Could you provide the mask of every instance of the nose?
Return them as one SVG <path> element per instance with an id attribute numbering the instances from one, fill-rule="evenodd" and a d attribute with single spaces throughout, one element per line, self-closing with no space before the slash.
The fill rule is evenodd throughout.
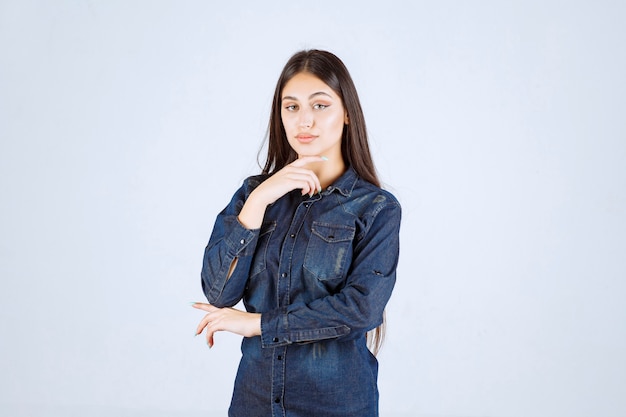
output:
<path id="1" fill-rule="evenodd" d="M 300 111 L 299 120 L 299 126 L 304 128 L 308 128 L 312 127 L 313 123 L 313 113 L 310 111 L 304 109 Z"/>

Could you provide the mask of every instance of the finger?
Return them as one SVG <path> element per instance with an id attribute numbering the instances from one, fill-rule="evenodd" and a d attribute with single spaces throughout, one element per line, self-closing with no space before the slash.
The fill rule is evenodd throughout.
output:
<path id="1" fill-rule="evenodd" d="M 311 195 L 321 190 L 321 188 L 319 180 L 316 174 L 312 171 L 307 169 L 301 168 L 294 168 L 286 175 L 290 180 L 296 182 L 295 188 L 300 188 L 302 191 L 302 195 L 307 194 Z"/>
<path id="2" fill-rule="evenodd" d="M 327 161 L 327 158 L 322 156 L 304 156 L 299 158 L 290 164 L 291 165 L 295 167 L 302 167 L 310 163 L 314 162 L 318 162 Z"/>
<path id="3" fill-rule="evenodd" d="M 211 324 L 212 320 L 214 322 L 218 317 L 215 315 L 216 311 L 212 312 L 214 313 L 209 313 L 205 315 L 198 325 L 196 331 L 196 336 L 200 334 L 207 326 Z M 216 310 L 219 311 L 219 309 Z"/>
<path id="4" fill-rule="evenodd" d="M 192 307 L 198 309 L 209 312 L 212 312 L 216 310 L 218 308 L 211 305 L 212 304 L 196 302 L 191 304 Z"/>
<path id="5" fill-rule="evenodd" d="M 301 195 L 306 195 L 304 194 L 312 195 L 315 191 L 316 193 L 315 187 L 315 183 L 313 179 L 309 178 L 301 178 L 298 182 L 298 183 L 296 187 L 297 188 L 301 189 Z"/>
<path id="6" fill-rule="evenodd" d="M 303 186 L 303 190 L 304 192 L 306 188 L 306 193 L 312 196 L 317 193 L 321 191 L 321 188 L 319 180 L 316 175 L 312 175 L 311 177 L 307 179 L 306 187 Z"/>
<path id="7" fill-rule="evenodd" d="M 206 337 L 207 345 L 211 348 L 213 347 L 214 341 L 214 333 L 218 330 L 213 326 L 211 325 L 214 324 L 210 322 L 207 327 Z"/>
<path id="8" fill-rule="evenodd" d="M 200 334 L 201 334 L 204 329 L 209 323 L 210 321 L 207 314 L 202 320 L 201 320 L 196 329 L 196 333 L 195 334 L 196 336 Z"/>

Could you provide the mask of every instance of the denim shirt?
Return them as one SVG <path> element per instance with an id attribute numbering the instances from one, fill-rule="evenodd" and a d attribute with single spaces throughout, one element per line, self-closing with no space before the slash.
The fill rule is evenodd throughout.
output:
<path id="1" fill-rule="evenodd" d="M 349 168 L 336 182 L 318 194 L 301 196 L 300 190 L 294 190 L 267 207 L 261 229 L 249 230 L 240 224 L 237 217 L 247 197 L 267 176 L 256 176 L 246 179 L 229 204 L 218 216 L 204 255 L 202 274 L 202 286 L 209 303 L 219 307 L 233 306 L 242 299 L 247 311 L 261 314 L 261 336 L 243 339 L 241 359 L 229 412 L 230 417 L 378 416 L 377 361 L 366 346 L 366 332 L 381 324 L 383 312 L 394 287 L 399 250 L 400 205 L 393 195 L 359 178 L 353 169 Z M 236 258 L 238 263 L 229 278 L 228 271 Z"/>

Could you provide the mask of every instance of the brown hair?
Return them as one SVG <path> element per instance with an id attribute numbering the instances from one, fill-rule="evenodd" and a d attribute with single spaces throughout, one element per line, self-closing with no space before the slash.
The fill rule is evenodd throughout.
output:
<path id="1" fill-rule="evenodd" d="M 288 142 L 281 118 L 281 111 L 282 91 L 289 80 L 299 73 L 308 73 L 318 78 L 330 87 L 341 99 L 349 121 L 344 127 L 341 145 L 342 156 L 346 165 L 352 167 L 361 178 L 375 185 L 381 187 L 369 148 L 367 130 L 362 109 L 355 85 L 346 67 L 340 59 L 332 53 L 321 50 L 305 50 L 296 53 L 288 61 L 281 72 L 274 93 L 268 130 L 268 138 L 267 157 L 263 170 L 263 174 L 273 174 L 297 159 L 297 155 Z M 374 354 L 378 352 L 382 344 L 384 336 L 385 322 L 383 313 L 383 323 L 367 334 L 368 345 Z"/>

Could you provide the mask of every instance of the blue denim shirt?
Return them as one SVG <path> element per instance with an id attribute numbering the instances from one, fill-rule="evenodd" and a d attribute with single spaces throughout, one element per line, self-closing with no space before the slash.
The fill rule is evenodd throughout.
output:
<path id="1" fill-rule="evenodd" d="M 353 169 L 349 168 L 334 184 L 313 197 L 301 196 L 300 190 L 294 190 L 268 206 L 260 229 L 248 230 L 239 223 L 237 217 L 247 197 L 267 177 L 257 176 L 246 179 L 229 204 L 218 216 L 204 255 L 202 274 L 202 286 L 209 303 L 219 307 L 233 306 L 243 298 L 246 311 L 261 313 L 261 336 L 242 339 L 242 354 L 229 413 L 231 417 L 378 416 L 377 361 L 366 346 L 366 332 L 381 324 L 383 311 L 394 287 L 399 250 L 400 205 L 392 194 L 360 179 Z M 235 257 L 238 265 L 228 279 L 227 274 Z"/>

